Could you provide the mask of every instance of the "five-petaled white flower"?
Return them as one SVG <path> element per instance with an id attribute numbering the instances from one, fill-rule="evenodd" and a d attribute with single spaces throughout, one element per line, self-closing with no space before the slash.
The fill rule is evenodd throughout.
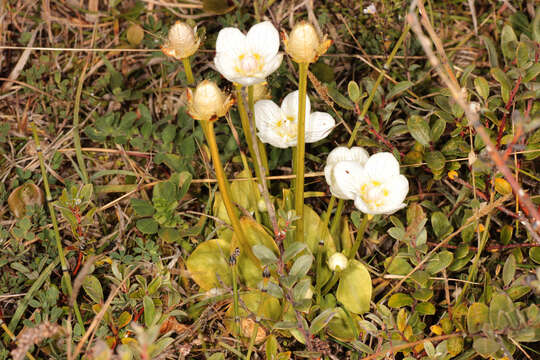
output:
<path id="1" fill-rule="evenodd" d="M 299 91 L 294 91 L 286 96 L 282 103 L 281 108 L 271 100 L 261 100 L 255 103 L 254 112 L 256 125 L 258 132 L 258 136 L 263 143 L 268 143 L 275 147 L 284 148 L 292 147 L 297 145 L 299 95 Z M 310 114 L 311 105 L 308 97 L 306 95 L 305 142 L 310 143 L 316 142 L 326 137 L 331 131 L 335 125 L 335 121 L 330 114 L 322 112 L 315 112 Z"/>
<path id="2" fill-rule="evenodd" d="M 357 209 L 366 214 L 391 214 L 406 206 L 403 202 L 409 190 L 408 180 L 399 172 L 399 163 L 391 153 L 385 152 L 374 154 L 366 160 L 366 151 L 358 147 L 349 150 L 338 147 L 329 154 L 329 160 L 325 169 L 325 174 L 327 182 L 330 186 L 331 191 L 336 197 L 353 200 Z"/>
<path id="3" fill-rule="evenodd" d="M 257 24 L 250 28 L 246 36 L 237 28 L 228 27 L 223 29 L 219 32 L 216 44 L 216 54 L 214 62 L 218 71 L 231 82 L 235 82 L 245 86 L 256 84 L 264 81 L 266 77 L 275 71 L 281 64 L 283 57 L 283 53 L 278 53 L 280 41 L 278 31 L 268 20 Z"/>

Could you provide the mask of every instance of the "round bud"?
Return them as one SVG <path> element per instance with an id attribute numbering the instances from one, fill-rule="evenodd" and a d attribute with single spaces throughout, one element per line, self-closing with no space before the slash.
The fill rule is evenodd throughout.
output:
<path id="1" fill-rule="evenodd" d="M 304 21 L 295 25 L 290 34 L 286 44 L 286 52 L 297 62 L 305 62 L 310 63 L 315 61 L 318 56 L 318 50 L 320 46 L 320 39 L 314 27 L 309 23 Z"/>
<path id="2" fill-rule="evenodd" d="M 341 253 L 337 252 L 332 255 L 328 260 L 328 264 L 329 268 L 333 271 L 340 271 L 346 269 L 346 268 L 348 264 L 348 260 L 346 256 Z"/>
<path id="3" fill-rule="evenodd" d="M 265 200 L 261 198 L 261 199 L 258 200 L 257 205 L 259 211 L 262 212 L 267 212 L 267 208 Z"/>
<path id="4" fill-rule="evenodd" d="M 203 80 L 196 88 L 193 94 L 188 98 L 188 112 L 194 119 L 206 121 L 215 119 L 225 115 L 231 104 L 230 98 L 225 95 L 214 82 L 207 80 Z"/>
<path id="5" fill-rule="evenodd" d="M 177 59 L 181 59 L 186 58 L 194 54 L 197 50 L 200 44 L 200 40 L 195 33 L 194 28 L 183 22 L 177 21 L 170 29 L 168 35 L 168 40 L 162 49 L 164 53 Z"/>

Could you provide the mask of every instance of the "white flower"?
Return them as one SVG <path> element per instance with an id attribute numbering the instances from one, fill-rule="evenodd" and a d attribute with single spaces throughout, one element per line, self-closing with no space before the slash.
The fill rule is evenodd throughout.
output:
<path id="1" fill-rule="evenodd" d="M 346 256 L 344 254 L 337 252 L 332 255 L 328 260 L 328 265 L 331 271 L 338 271 L 346 269 L 346 268 L 348 264 L 348 260 Z"/>
<path id="2" fill-rule="evenodd" d="M 352 147 L 351 149 L 342 146 L 336 148 L 329 153 L 327 160 L 327 164 L 324 169 L 325 177 L 328 184 L 333 195 L 340 199 L 353 200 L 355 197 L 354 185 L 356 180 L 355 174 L 362 168 L 368 159 L 369 156 L 366 150 L 360 147 Z M 348 186 L 344 186 L 342 185 L 348 182 Z"/>
<path id="3" fill-rule="evenodd" d="M 282 103 L 281 108 L 271 100 L 261 100 L 255 103 L 254 112 L 256 125 L 258 132 L 258 136 L 263 143 L 268 143 L 275 147 L 284 148 L 292 147 L 297 145 L 299 95 L 299 91 L 294 91 L 286 96 Z M 311 105 L 308 97 L 306 96 L 305 140 L 308 144 L 326 138 L 335 125 L 335 120 L 328 113 L 320 112 L 315 112 L 310 114 Z"/>
<path id="4" fill-rule="evenodd" d="M 368 7 L 363 9 L 363 13 L 373 15 L 377 13 L 375 5 L 372 2 Z"/>
<path id="5" fill-rule="evenodd" d="M 239 29 L 230 27 L 222 29 L 219 33 L 216 44 L 216 54 L 214 62 L 218 71 L 231 82 L 235 82 L 245 86 L 256 84 L 264 81 L 266 77 L 275 71 L 280 65 L 284 54 L 278 53 L 280 41 L 278 31 L 270 22 L 266 21 L 254 25 L 245 36 Z"/>
<path id="6" fill-rule="evenodd" d="M 332 192 L 336 197 L 353 200 L 357 209 L 366 214 L 391 214 L 406 206 L 403 202 L 409 190 L 408 180 L 399 172 L 399 163 L 391 153 L 385 152 L 375 154 L 365 160 L 365 153 L 358 148 L 354 150 L 355 160 L 348 160 L 353 157 L 351 148 L 348 153 L 340 147 L 331 152 L 325 172 L 326 179 Z"/>

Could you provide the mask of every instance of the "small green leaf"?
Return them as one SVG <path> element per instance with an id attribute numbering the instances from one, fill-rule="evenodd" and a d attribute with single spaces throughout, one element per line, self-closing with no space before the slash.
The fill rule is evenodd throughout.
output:
<path id="1" fill-rule="evenodd" d="M 540 264 L 540 247 L 533 247 L 529 249 L 529 256 L 535 263 Z"/>
<path id="2" fill-rule="evenodd" d="M 154 318 L 156 314 L 156 311 L 154 303 L 152 299 L 148 296 L 144 296 L 143 300 L 144 312 L 144 318 L 145 326 L 147 327 L 151 327 L 154 323 Z"/>
<path id="3" fill-rule="evenodd" d="M 523 83 L 527 83 L 535 79 L 540 73 L 540 62 L 536 62 L 538 63 L 533 64 L 527 71 L 523 79 Z"/>
<path id="4" fill-rule="evenodd" d="M 492 68 L 490 71 L 491 75 L 498 81 L 501 87 L 501 95 L 504 102 L 507 103 L 509 99 L 511 88 L 511 84 L 509 79 L 507 75 L 499 68 Z"/>
<path id="5" fill-rule="evenodd" d="M 434 232 L 438 239 L 441 239 L 452 231 L 453 228 L 449 221 L 447 216 L 443 213 L 438 211 L 432 214 L 431 218 L 431 222 Z"/>
<path id="6" fill-rule="evenodd" d="M 417 289 L 412 295 L 416 300 L 421 301 L 428 301 L 432 298 L 433 294 L 433 290 L 432 289 L 424 288 L 419 288 L 421 289 Z"/>
<path id="7" fill-rule="evenodd" d="M 504 265 L 503 270 L 503 282 L 505 287 L 507 287 L 512 281 L 514 277 L 516 270 L 516 260 L 514 256 L 510 255 L 507 259 Z"/>
<path id="8" fill-rule="evenodd" d="M 369 273 L 362 263 L 356 260 L 350 260 L 346 269 L 342 271 L 336 295 L 337 300 L 341 302 L 348 311 L 357 314 L 361 314 L 369 311 L 372 292 L 372 283 Z"/>
<path id="9" fill-rule="evenodd" d="M 338 89 L 333 85 L 328 85 L 327 89 L 329 95 L 334 101 L 337 104 L 341 107 L 347 110 L 354 110 L 354 103 L 347 97 L 340 93 Z"/>
<path id="10" fill-rule="evenodd" d="M 501 35 L 501 48 L 503 55 L 508 62 L 513 61 L 516 53 L 516 49 L 518 40 L 516 35 L 514 31 L 510 25 L 505 25 L 502 30 Z"/>
<path id="11" fill-rule="evenodd" d="M 474 82 L 475 88 L 479 95 L 486 101 L 489 95 L 489 85 L 487 81 L 484 77 L 480 76 L 478 76 L 478 77 L 474 79 Z"/>
<path id="12" fill-rule="evenodd" d="M 137 229 L 139 230 L 144 234 L 154 234 L 158 232 L 158 223 L 152 218 L 146 218 L 142 219 L 139 219 L 136 224 Z"/>
<path id="13" fill-rule="evenodd" d="M 435 274 L 445 269 L 452 263 L 453 259 L 453 253 L 445 250 L 438 253 L 433 256 L 428 262 L 425 269 L 429 274 Z"/>
<path id="14" fill-rule="evenodd" d="M 436 118 L 430 130 L 430 137 L 432 142 L 434 143 L 440 139 L 446 128 L 446 122 L 444 119 L 440 118 Z"/>
<path id="15" fill-rule="evenodd" d="M 467 326 L 469 333 L 475 333 L 482 330 L 483 325 L 487 323 L 489 319 L 489 308 L 485 304 L 481 303 L 474 303 L 468 308 L 467 319 Z"/>
<path id="16" fill-rule="evenodd" d="M 414 84 L 410 81 L 402 81 L 393 86 L 393 88 L 387 93 L 386 98 L 389 100 L 395 96 L 407 90 L 413 86 Z"/>
<path id="17" fill-rule="evenodd" d="M 186 264 L 188 270 L 193 280 L 201 287 L 201 291 L 206 291 L 212 288 L 218 288 L 223 285 L 220 284 L 231 285 L 231 275 L 230 268 L 227 261 L 228 254 L 230 253 L 230 245 L 227 241 L 220 239 L 215 239 L 206 241 L 198 245 L 188 258 Z"/>
<path id="18" fill-rule="evenodd" d="M 398 308 L 406 306 L 411 306 L 414 302 L 413 298 L 409 295 L 402 293 L 396 293 L 392 295 L 388 301 L 388 306 L 394 308 Z"/>
<path id="19" fill-rule="evenodd" d="M 315 318 L 312 321 L 309 329 L 311 334 L 316 334 L 326 327 L 330 321 L 337 313 L 336 309 L 326 309 Z"/>
<path id="20" fill-rule="evenodd" d="M 425 153 L 425 160 L 429 168 L 431 169 L 435 176 L 439 175 L 443 172 L 445 165 L 445 158 L 443 154 L 439 151 L 430 151 Z"/>
<path id="21" fill-rule="evenodd" d="M 360 99 L 361 94 L 360 89 L 358 85 L 355 81 L 350 81 L 348 85 L 348 93 L 349 97 L 353 103 L 358 103 L 358 102 Z"/>
<path id="22" fill-rule="evenodd" d="M 490 37 L 483 35 L 482 34 L 481 38 L 483 41 L 485 46 L 488 53 L 488 57 L 490 65 L 490 67 L 494 68 L 499 66 L 498 60 L 498 56 L 495 45 L 493 41 Z"/>
<path id="23" fill-rule="evenodd" d="M 523 42 L 519 42 L 516 51 L 517 66 L 521 69 L 525 69 L 526 68 L 528 63 L 532 60 L 530 56 L 529 49 L 529 47 Z"/>
<path id="24" fill-rule="evenodd" d="M 483 337 L 476 337 L 473 341 L 473 346 L 474 350 L 478 352 L 481 356 L 486 357 L 487 357 L 496 353 L 500 348 L 500 346 L 498 342 L 489 338 Z"/>
<path id="25" fill-rule="evenodd" d="M 434 315 L 436 310 L 434 305 L 432 303 L 426 302 L 422 302 L 424 303 L 420 303 L 415 306 L 415 310 L 418 314 L 423 315 Z"/>
<path id="26" fill-rule="evenodd" d="M 95 303 L 100 304 L 103 302 L 103 292 L 102 287 L 99 280 L 93 275 L 89 275 L 84 279 L 82 287 L 88 295 Z"/>
<path id="27" fill-rule="evenodd" d="M 260 260 L 263 265 L 267 265 L 275 263 L 279 260 L 278 259 L 272 250 L 268 249 L 266 246 L 259 244 L 252 246 L 253 254 Z"/>
<path id="28" fill-rule="evenodd" d="M 421 144 L 428 147 L 430 140 L 430 129 L 427 120 L 418 115 L 412 115 L 407 122 L 407 126 L 410 133 L 413 138 Z"/>
<path id="29" fill-rule="evenodd" d="M 295 277 L 301 278 L 301 277 L 305 276 L 310 269 L 313 262 L 313 256 L 311 255 L 306 254 L 299 257 L 293 264 L 289 272 L 289 275 Z"/>
<path id="30" fill-rule="evenodd" d="M 308 246 L 304 243 L 297 242 L 293 242 L 288 245 L 283 254 L 283 262 L 286 263 L 288 262 L 306 248 Z"/>

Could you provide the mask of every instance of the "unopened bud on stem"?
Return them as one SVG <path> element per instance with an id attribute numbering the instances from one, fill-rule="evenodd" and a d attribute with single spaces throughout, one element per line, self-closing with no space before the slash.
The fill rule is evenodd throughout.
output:
<path id="1" fill-rule="evenodd" d="M 201 39 L 196 34 L 194 28 L 183 22 L 177 21 L 170 29 L 168 35 L 168 40 L 162 48 L 162 51 L 167 55 L 175 58 L 179 60 L 186 58 L 194 54 L 199 47 Z"/>
<path id="2" fill-rule="evenodd" d="M 198 85 L 193 93 L 189 88 L 188 91 L 188 112 L 191 117 L 197 120 L 208 121 L 212 121 L 223 116 L 227 113 L 233 102 L 230 97 L 225 95 L 213 81 L 205 80 Z"/>
<path id="3" fill-rule="evenodd" d="M 326 39 L 325 35 L 323 39 L 320 39 L 314 27 L 309 22 L 302 21 L 294 26 L 294 27 L 290 33 L 284 40 L 287 53 L 293 58 L 293 60 L 299 63 L 311 63 L 316 61 L 320 55 L 324 54 L 330 46 L 332 41 Z"/>

